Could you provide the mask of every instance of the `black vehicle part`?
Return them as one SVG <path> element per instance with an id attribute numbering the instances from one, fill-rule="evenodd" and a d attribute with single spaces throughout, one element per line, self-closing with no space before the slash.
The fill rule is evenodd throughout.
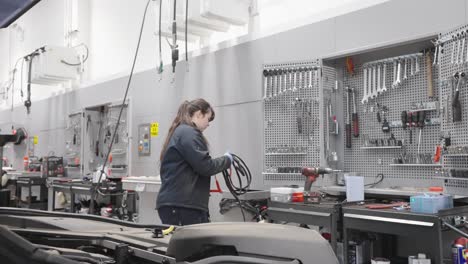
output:
<path id="1" fill-rule="evenodd" d="M 2 262 L 9 263 L 27 263 L 34 264 L 38 263 L 63 264 L 78 264 L 82 262 L 73 261 L 55 254 L 50 254 L 34 245 L 28 241 L 4 227 L 0 225 L 0 244 L 2 245 L 0 248 L 0 255 L 2 259 Z"/>
<path id="2" fill-rule="evenodd" d="M 189 261 L 193 263 L 271 263 L 292 263 L 296 260 L 303 264 L 327 263 L 337 264 L 338 260 L 329 243 L 316 231 L 297 227 L 260 223 L 244 223 L 224 222 L 192 225 L 180 227 L 172 236 L 166 252 L 168 256 L 175 258 L 176 262 Z M 217 256 L 223 256 L 230 261 L 213 262 L 208 259 Z M 241 256 L 249 257 L 241 260 Z"/>

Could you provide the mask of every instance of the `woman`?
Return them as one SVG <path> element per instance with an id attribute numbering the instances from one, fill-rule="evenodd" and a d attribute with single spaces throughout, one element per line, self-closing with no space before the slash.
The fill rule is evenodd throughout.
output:
<path id="1" fill-rule="evenodd" d="M 161 165 L 160 172 L 162 184 L 157 199 L 157 205 L 158 213 L 163 224 L 176 225 L 185 225 L 209 222 L 208 205 L 211 176 L 229 168 L 232 162 L 232 156 L 228 153 L 221 157 L 214 159 L 209 155 L 207 139 L 203 136 L 203 132 L 214 118 L 215 114 L 210 104 L 203 99 L 197 99 L 192 101 L 186 101 L 180 105 L 177 115 L 170 128 L 162 149 L 160 157 Z"/>

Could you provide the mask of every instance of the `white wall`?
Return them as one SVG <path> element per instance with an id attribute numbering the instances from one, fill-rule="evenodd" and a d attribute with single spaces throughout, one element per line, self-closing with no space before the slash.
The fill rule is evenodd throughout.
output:
<path id="1" fill-rule="evenodd" d="M 86 43 L 90 49 L 90 56 L 84 73 L 82 77 L 82 86 L 87 86 L 120 76 L 127 75 L 130 70 L 137 43 L 140 27 L 146 0 L 102 0 L 96 1 L 78 0 L 79 30 L 78 39 L 75 43 Z M 7 29 L 0 30 L 0 55 L 6 54 L 9 62 L 0 66 L 0 84 L 6 81 L 16 59 L 43 45 L 64 45 L 64 0 L 43 0 L 14 23 L 24 30 L 21 39 L 17 30 L 12 30 L 12 25 Z M 383 2 L 388 0 L 371 1 L 353 0 L 314 1 L 308 0 L 283 1 L 275 0 L 258 0 L 259 15 L 252 20 L 256 25 L 248 36 L 244 36 L 243 41 L 251 40 L 284 31 L 341 14 Z M 156 14 L 158 10 L 158 1 L 151 1 L 147 15 L 135 72 L 155 68 L 159 63 L 159 51 L 158 37 L 153 33 L 157 32 Z M 191 57 L 239 43 L 233 40 L 217 46 L 217 43 L 247 34 L 247 26 L 232 26 L 228 33 L 214 33 L 208 43 L 212 46 L 197 52 L 191 52 Z M 34 85 L 32 97 L 33 101 L 48 97 L 63 91 L 63 87 L 42 87 Z M 165 71 L 171 71 L 170 49 L 164 38 L 162 43 Z M 184 60 L 184 42 L 179 42 L 180 60 Z M 201 47 L 199 42 L 189 44 L 189 51 L 195 51 Z M 167 4 L 163 1 L 163 20 L 167 20 L 168 15 Z M 15 104 L 22 104 L 17 91 L 16 93 Z M 7 104 L 0 104 L 0 109 L 8 107 L 11 102 Z M 11 41 L 7 41 L 11 33 Z"/>

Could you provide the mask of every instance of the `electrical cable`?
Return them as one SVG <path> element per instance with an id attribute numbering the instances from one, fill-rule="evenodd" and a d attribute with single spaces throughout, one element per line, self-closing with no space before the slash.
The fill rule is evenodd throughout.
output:
<path id="1" fill-rule="evenodd" d="M 248 192 L 252 179 L 250 171 L 248 167 L 242 159 L 238 155 L 232 154 L 233 161 L 230 168 L 222 172 L 226 185 L 230 192 L 239 204 L 243 218 L 244 222 L 246 221 L 245 215 L 243 210 L 241 200 L 240 202 L 239 196 L 244 194 Z M 239 186 L 235 185 L 232 179 L 232 166 L 236 174 Z M 246 178 L 245 179 L 245 185 L 243 184 L 242 177 Z"/>
<path id="2" fill-rule="evenodd" d="M 110 156 L 115 139 L 116 133 L 118 130 L 123 111 L 126 105 L 126 102 L 129 90 L 133 75 L 140 46 L 143 31 L 147 12 L 149 4 L 151 0 L 148 0 L 144 11 L 138 40 L 134 58 L 126 88 L 117 120 L 115 128 L 110 145 L 103 163 L 97 183 L 97 185 L 94 189 L 92 195 L 92 200 L 96 200 L 96 194 L 97 194 L 101 184 L 102 177 L 105 173 L 104 169 Z"/>
<path id="3" fill-rule="evenodd" d="M 187 68 L 188 66 L 188 0 L 186 0 L 185 20 L 185 57 L 187 64 Z"/>
<path id="4" fill-rule="evenodd" d="M 366 188 L 368 186 L 370 186 L 370 188 L 372 188 L 376 186 L 378 184 L 382 182 L 384 178 L 384 174 L 381 173 L 379 174 L 374 178 L 374 183 L 369 184 L 365 184 Z M 379 177 L 380 175 L 380 179 L 377 181 L 375 181 L 376 178 Z"/>
<path id="5" fill-rule="evenodd" d="M 162 45 L 161 41 L 162 37 L 161 35 L 162 15 L 162 1 L 164 0 L 160 0 L 159 15 L 159 34 L 158 32 L 159 38 L 159 57 L 160 61 L 158 71 L 159 74 L 162 74 L 163 70 L 162 52 Z"/>
<path id="6" fill-rule="evenodd" d="M 82 62 L 78 63 L 70 63 L 62 59 L 63 60 L 60 60 L 61 63 L 71 66 L 79 66 L 87 61 L 87 60 L 89 56 L 89 50 L 87 45 L 83 43 L 80 44 L 73 47 L 71 48 L 75 48 L 79 46 L 84 46 L 86 50 L 86 55 Z"/>

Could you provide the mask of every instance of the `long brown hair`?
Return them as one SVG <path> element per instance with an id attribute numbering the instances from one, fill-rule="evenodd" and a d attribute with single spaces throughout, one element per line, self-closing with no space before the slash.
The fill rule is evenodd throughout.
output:
<path id="1" fill-rule="evenodd" d="M 194 123 L 193 125 L 192 118 L 193 116 L 199 109 L 204 116 L 210 112 L 211 112 L 211 117 L 209 121 L 211 122 L 215 117 L 215 113 L 211 105 L 205 100 L 200 98 L 190 101 L 184 101 L 179 107 L 177 115 L 173 121 L 171 126 L 169 130 L 161 151 L 160 156 L 160 161 L 162 162 L 164 154 L 165 153 L 170 140 L 176 128 L 181 124 L 185 124 L 193 127 L 198 129 Z M 206 139 L 203 136 L 203 140 L 207 143 Z"/>

